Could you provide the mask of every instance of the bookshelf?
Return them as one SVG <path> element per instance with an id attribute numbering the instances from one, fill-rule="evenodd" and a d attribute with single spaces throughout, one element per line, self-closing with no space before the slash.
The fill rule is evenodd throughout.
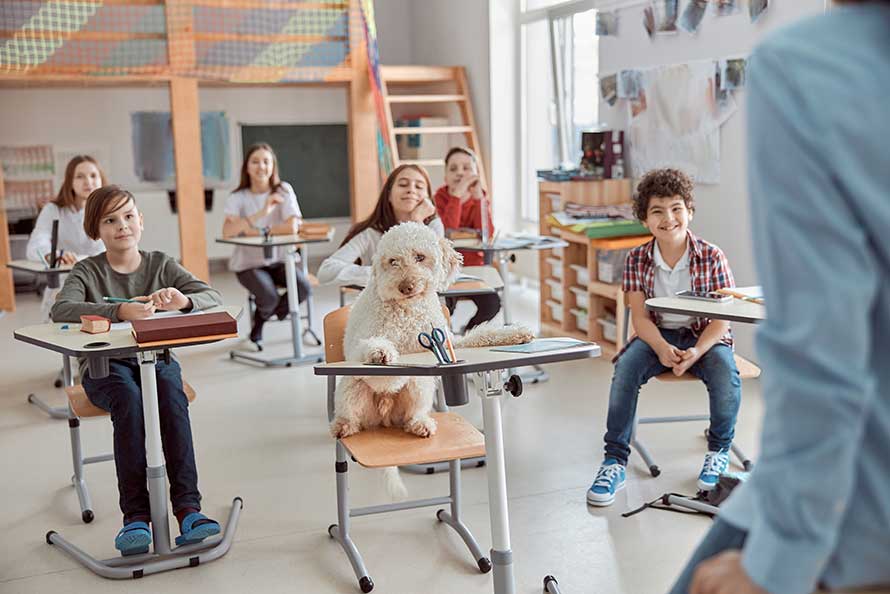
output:
<path id="1" fill-rule="evenodd" d="M 592 239 L 581 233 L 576 233 L 553 226 L 547 220 L 549 213 L 561 210 L 565 201 L 593 205 L 625 204 L 631 202 L 631 181 L 626 179 L 616 180 L 576 181 L 559 182 L 539 181 L 540 217 L 539 234 L 559 237 L 568 242 L 568 247 L 541 251 L 539 255 L 541 276 L 540 290 L 541 308 L 540 321 L 543 335 L 567 335 L 583 340 L 595 341 L 601 346 L 604 356 L 611 358 L 622 346 L 625 300 L 619 284 L 599 281 L 598 252 L 633 248 L 650 240 L 650 236 L 615 237 Z M 615 319 L 611 325 L 598 322 L 611 316 Z M 581 308 L 586 309 L 587 316 L 575 315 Z"/>

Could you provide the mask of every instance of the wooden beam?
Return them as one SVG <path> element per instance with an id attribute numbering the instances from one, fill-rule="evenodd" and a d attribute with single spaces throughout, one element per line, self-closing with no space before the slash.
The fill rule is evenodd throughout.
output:
<path id="1" fill-rule="evenodd" d="M 203 280 L 209 281 L 209 267 L 205 231 L 204 191 L 200 127 L 200 110 L 197 79 L 174 77 L 170 81 L 170 98 L 176 181 L 176 197 L 179 227 L 181 262 L 184 267 Z M 165 8 L 168 34 L 168 50 L 171 64 L 177 64 L 185 70 L 195 65 L 195 52 L 191 3 L 186 0 L 167 0 Z"/>
<path id="2" fill-rule="evenodd" d="M 6 211 L 5 186 L 2 168 L 0 166 L 0 310 L 11 312 L 15 312 L 15 305 L 14 284 L 12 272 L 6 265 L 11 259 Z"/>
<path id="3" fill-rule="evenodd" d="M 432 134 L 470 133 L 473 129 L 471 126 L 461 125 L 454 126 L 404 127 L 395 127 L 393 130 L 394 134 L 399 135 Z"/>
<path id="4" fill-rule="evenodd" d="M 348 38 L 344 36 L 297 34 L 252 34 L 217 32 L 202 32 L 193 34 L 196 41 L 209 42 L 234 41 L 237 42 L 251 42 L 264 44 L 275 43 L 298 43 L 313 44 L 331 42 L 346 42 Z"/>
<path id="5" fill-rule="evenodd" d="M 359 0 L 350 0 L 351 19 L 350 36 L 350 57 L 352 65 L 352 79 L 349 86 L 348 109 L 348 135 L 349 149 L 351 218 L 354 223 L 370 215 L 374 208 L 381 184 L 377 156 L 377 133 L 376 110 L 369 77 L 368 49 L 360 23 L 360 11 Z"/>
<path id="6" fill-rule="evenodd" d="M 454 102 L 467 101 L 467 96 L 457 94 L 403 95 L 393 95 L 387 94 L 386 101 L 393 103 L 435 103 Z"/>
<path id="7" fill-rule="evenodd" d="M 19 29 L 17 30 L 0 30 L 0 38 L 34 39 L 57 38 L 64 37 L 66 41 L 74 40 L 81 41 L 106 41 L 110 42 L 136 40 L 165 40 L 167 36 L 163 33 L 135 33 L 120 31 L 69 31 L 38 29 Z"/>
<path id="8" fill-rule="evenodd" d="M 454 67 L 446 66 L 381 66 L 381 77 L 389 83 L 433 82 L 434 81 L 453 81 L 455 78 Z"/>

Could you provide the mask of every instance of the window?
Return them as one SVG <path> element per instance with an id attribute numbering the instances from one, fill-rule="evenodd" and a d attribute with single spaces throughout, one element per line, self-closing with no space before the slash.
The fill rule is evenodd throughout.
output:
<path id="1" fill-rule="evenodd" d="M 569 168 L 577 166 L 580 159 L 580 132 L 595 126 L 598 120 L 598 95 L 597 91 L 598 45 L 595 33 L 595 14 L 591 0 L 581 0 L 554 5 L 546 0 L 527 0 L 527 6 L 521 17 L 521 69 L 523 96 L 521 101 L 522 177 L 522 218 L 533 221 L 538 221 L 538 200 L 536 170 L 563 166 Z"/>

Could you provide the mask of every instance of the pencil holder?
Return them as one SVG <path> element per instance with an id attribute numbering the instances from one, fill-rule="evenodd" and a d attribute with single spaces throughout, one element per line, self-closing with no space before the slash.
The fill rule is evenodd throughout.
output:
<path id="1" fill-rule="evenodd" d="M 462 406 L 468 403 L 468 396 L 466 384 L 466 377 L 461 373 L 456 375 L 446 375 L 442 376 L 442 384 L 446 403 L 448 407 Z"/>

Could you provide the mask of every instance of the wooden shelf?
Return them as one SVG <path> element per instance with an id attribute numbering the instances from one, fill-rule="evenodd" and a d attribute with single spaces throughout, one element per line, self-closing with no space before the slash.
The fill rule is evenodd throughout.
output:
<path id="1" fill-rule="evenodd" d="M 588 291 L 593 294 L 608 298 L 617 301 L 620 286 L 615 284 L 610 284 L 597 281 L 590 281 L 588 288 Z"/>
<path id="2" fill-rule="evenodd" d="M 465 126 L 458 125 L 454 126 L 440 126 L 418 127 L 394 127 L 392 130 L 394 134 L 399 135 L 430 134 L 441 134 L 464 133 L 468 133 L 474 129 L 470 126 Z"/>
<path id="3" fill-rule="evenodd" d="M 428 94 L 426 95 L 387 95 L 386 100 L 391 103 L 440 103 L 466 101 L 467 97 L 465 95 L 453 94 Z"/>

